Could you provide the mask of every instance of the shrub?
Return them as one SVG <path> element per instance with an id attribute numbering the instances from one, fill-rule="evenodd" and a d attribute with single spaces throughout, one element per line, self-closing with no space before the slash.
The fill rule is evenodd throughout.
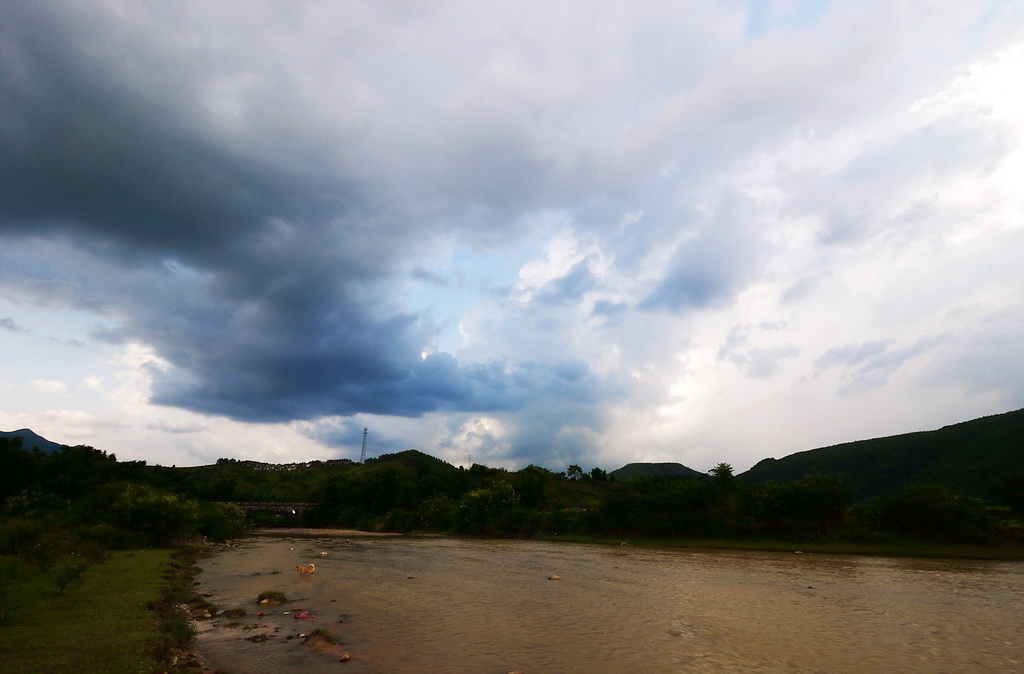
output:
<path id="1" fill-rule="evenodd" d="M 146 539 L 141 534 L 125 530 L 109 523 L 99 523 L 80 527 L 77 531 L 83 540 L 106 548 L 117 549 L 124 549 L 137 547 Z"/>
<path id="2" fill-rule="evenodd" d="M 285 594 L 279 591 L 272 591 L 268 590 L 260 593 L 257 598 L 257 603 L 261 603 L 265 601 L 268 603 L 283 603 L 287 601 L 287 598 Z"/>
<path id="3" fill-rule="evenodd" d="M 127 483 L 114 499 L 109 508 L 109 515 L 114 524 L 125 529 L 143 535 L 148 544 L 156 546 L 167 545 L 175 539 L 186 535 L 195 529 L 197 521 L 197 502 L 142 484 Z"/>
<path id="4" fill-rule="evenodd" d="M 197 509 L 197 525 L 200 533 L 215 541 L 223 541 L 240 535 L 245 531 L 248 521 L 247 513 L 235 504 L 211 502 L 200 502 Z"/>
<path id="5" fill-rule="evenodd" d="M 385 527 L 388 531 L 409 532 L 419 528 L 422 524 L 422 516 L 417 512 L 413 512 L 397 509 L 392 509 L 387 515 L 385 522 Z"/>
<path id="6" fill-rule="evenodd" d="M 1010 508 L 1018 518 L 1024 519 L 1024 466 L 1000 477 L 994 482 L 992 490 L 1000 503 Z"/>
<path id="7" fill-rule="evenodd" d="M 984 542 L 990 540 L 994 532 L 995 522 L 984 503 L 978 499 L 941 485 L 914 485 L 879 497 L 865 508 L 864 514 L 870 526 L 879 530 L 933 542 Z"/>
<path id="8" fill-rule="evenodd" d="M 426 527 L 435 530 L 447 530 L 454 527 L 456 514 L 456 505 L 451 498 L 444 494 L 434 494 L 423 501 L 420 506 L 419 512 Z"/>
<path id="9" fill-rule="evenodd" d="M 456 525 L 459 531 L 467 533 L 482 534 L 496 534 L 498 520 L 507 515 L 515 507 L 517 499 L 513 488 L 506 481 L 490 487 L 473 490 L 463 495 L 456 513 Z"/>
<path id="10" fill-rule="evenodd" d="M 316 628 L 306 636 L 304 643 L 314 641 L 320 641 L 332 644 L 336 644 L 336 638 L 334 634 L 323 628 Z"/>
<path id="11" fill-rule="evenodd" d="M 578 533 L 582 528 L 582 521 L 586 515 L 583 511 L 575 510 L 558 510 L 543 513 L 543 529 L 546 533 L 553 534 L 571 534 Z"/>
<path id="12" fill-rule="evenodd" d="M 84 571 L 91 565 L 88 560 L 78 557 L 68 557 L 58 561 L 53 567 L 50 572 L 50 578 L 58 588 L 58 594 L 62 594 L 69 584 L 79 579 Z"/>
<path id="13" fill-rule="evenodd" d="M 822 538 L 833 534 L 843 528 L 846 523 L 846 513 L 851 494 L 850 490 L 843 477 L 827 474 L 814 473 L 796 481 L 783 484 L 769 482 L 749 488 L 740 494 L 739 502 L 741 517 L 745 528 L 752 533 L 784 534 L 810 538 Z"/>

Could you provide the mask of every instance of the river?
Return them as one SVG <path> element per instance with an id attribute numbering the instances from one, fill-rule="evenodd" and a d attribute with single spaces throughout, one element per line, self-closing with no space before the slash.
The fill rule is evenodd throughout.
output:
<path id="1" fill-rule="evenodd" d="M 243 608 L 248 614 L 233 621 L 223 616 L 197 623 L 197 649 L 210 666 L 238 674 L 297 672 L 403 673 L 438 672 L 486 674 L 600 672 L 1024 672 L 1024 564 L 1015 562 L 912 559 L 740 551 L 705 551 L 433 537 L 308 537 L 252 536 L 200 563 L 199 587 L 222 609 Z M 312 651 L 296 636 L 320 627 L 338 636 L 339 650 L 332 655 Z M 264 590 L 282 591 L 289 599 L 281 606 L 259 606 L 255 597 Z M 316 563 L 316 575 L 298 575 L 295 565 Z M 299 608 L 315 618 L 295 619 Z M 265 633 L 266 642 L 248 640 Z M 342 651 L 352 659 L 339 663 Z"/>

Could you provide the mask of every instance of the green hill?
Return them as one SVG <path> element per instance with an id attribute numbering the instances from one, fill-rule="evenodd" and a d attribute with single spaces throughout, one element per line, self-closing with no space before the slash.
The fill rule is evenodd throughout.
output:
<path id="1" fill-rule="evenodd" d="M 868 499 L 888 490 L 916 483 L 933 483 L 945 485 L 979 497 L 989 497 L 992 481 L 1010 472 L 1024 468 L 1024 409 L 986 417 L 933 430 L 841 444 L 792 454 L 781 459 L 765 459 L 737 477 L 745 484 L 754 484 L 768 481 L 789 482 L 814 472 L 843 474 L 847 476 L 858 500 Z"/>
<path id="2" fill-rule="evenodd" d="M 644 477 L 662 477 L 706 479 L 706 475 L 678 463 L 631 463 L 610 473 L 616 480 L 625 480 Z"/>
<path id="3" fill-rule="evenodd" d="M 223 501 L 278 500 L 304 501 L 345 492 L 373 502 L 379 489 L 397 495 L 393 505 L 417 503 L 435 492 L 456 500 L 467 491 L 506 481 L 544 507 L 571 507 L 591 505 L 605 486 L 588 481 L 559 480 L 548 470 L 532 467 L 514 473 L 475 465 L 465 471 L 415 449 L 368 459 L 365 465 L 342 459 L 277 465 L 223 458 L 216 465 L 181 468 L 126 466 L 120 469 L 160 487 L 196 498 Z M 1024 409 L 926 431 L 853 442 L 796 453 L 780 459 L 766 458 L 736 478 L 743 484 L 789 483 L 815 472 L 846 475 L 857 500 L 865 500 L 892 489 L 916 483 L 936 483 L 991 500 L 993 481 L 1016 471 L 1024 471 Z M 608 474 L 618 482 L 642 477 L 706 480 L 707 475 L 677 463 L 630 463 Z M 47 452 L 58 446 L 26 429 L 0 433 L 0 439 L 30 449 L 35 446 Z M 48 454 L 54 467 L 64 458 L 62 451 Z"/>

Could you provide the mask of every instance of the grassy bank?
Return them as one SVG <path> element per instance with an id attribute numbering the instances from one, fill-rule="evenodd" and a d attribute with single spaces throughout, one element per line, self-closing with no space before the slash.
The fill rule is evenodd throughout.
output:
<path id="1" fill-rule="evenodd" d="M 539 536 L 539 540 L 618 545 L 624 542 L 631 545 L 651 547 L 669 547 L 693 549 L 759 550 L 764 551 L 791 552 L 797 551 L 820 554 L 844 554 L 899 557 L 1000 560 L 1007 561 L 1024 561 L 1024 546 L 1002 545 L 973 545 L 969 544 L 951 545 L 930 544 L 916 541 L 898 541 L 874 543 L 834 541 L 791 541 L 771 539 L 667 539 L 634 537 L 622 538 L 582 535 L 560 535 L 556 536 Z"/>
<path id="2" fill-rule="evenodd" d="M 5 672 L 44 673 L 56 672 L 141 674 L 166 671 L 167 665 L 155 659 L 154 644 L 162 638 L 157 613 L 146 607 L 158 598 L 167 584 L 164 574 L 173 552 L 158 550 L 116 551 L 106 561 L 90 567 L 60 595 L 51 584 L 20 569 L 17 580 L 5 579 L 7 620 L 0 628 L 0 658 Z"/>

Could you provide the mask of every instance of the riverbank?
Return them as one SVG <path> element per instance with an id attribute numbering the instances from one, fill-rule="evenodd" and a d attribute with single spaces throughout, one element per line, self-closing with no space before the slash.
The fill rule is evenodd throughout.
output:
<path id="1" fill-rule="evenodd" d="M 52 585 L 37 577 L 5 579 L 9 621 L 0 627 L 0 650 L 3 654 L 4 672 L 32 674 L 54 672 L 143 674 L 167 671 L 167 663 L 158 660 L 154 646 L 162 637 L 157 613 L 148 608 L 160 595 L 167 582 L 163 577 L 168 564 L 172 561 L 172 551 L 168 549 L 114 551 L 108 559 L 85 570 L 80 580 L 69 585 L 62 594 L 56 594 Z"/>
<path id="2" fill-rule="evenodd" d="M 977 545 L 973 544 L 943 545 L 910 540 L 885 542 L 807 541 L 768 539 L 706 539 L 619 537 L 581 534 L 537 535 L 534 539 L 551 542 L 582 543 L 605 545 L 632 545 L 646 547 L 660 547 L 717 550 L 738 550 L 850 555 L 939 559 L 970 559 L 1008 561 L 1024 561 L 1024 545 Z M 261 535 L 338 537 L 345 538 L 407 535 L 402 533 L 364 531 L 349 529 L 279 527 L 251 530 Z M 434 532 L 411 532 L 412 536 L 443 536 L 448 535 Z"/>
<path id="3" fill-rule="evenodd" d="M 378 532 L 349 529 L 282 527 L 269 527 L 249 530 L 260 535 L 303 536 L 340 537 L 345 538 L 355 537 L 400 536 L 404 534 L 396 532 Z"/>

